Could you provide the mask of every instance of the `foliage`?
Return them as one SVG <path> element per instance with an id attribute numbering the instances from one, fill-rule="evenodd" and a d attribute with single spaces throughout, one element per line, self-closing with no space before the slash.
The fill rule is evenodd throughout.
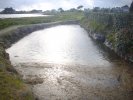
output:
<path id="1" fill-rule="evenodd" d="M 84 7 L 81 5 L 76 8 L 79 10 L 83 8 Z"/>
<path id="2" fill-rule="evenodd" d="M 133 15 L 132 14 L 122 13 L 117 14 L 109 13 L 91 13 L 93 12 L 89 13 L 85 12 L 85 14 L 86 18 L 90 21 L 93 21 L 91 20 L 98 22 L 96 23 L 102 24 L 108 27 L 105 27 L 111 30 L 114 29 L 116 31 L 118 31 L 123 28 L 132 28 L 133 24 L 132 25 L 133 19 Z"/>
<path id="3" fill-rule="evenodd" d="M 94 7 L 93 10 L 93 12 L 97 12 L 101 10 L 100 9 L 99 7 Z"/>
<path id="4" fill-rule="evenodd" d="M 28 88 L 23 82 L 20 78 L 18 74 L 17 74 L 15 70 L 11 65 L 10 61 L 7 59 L 5 50 L 0 44 L 0 100 L 34 100 L 34 98 L 32 92 L 30 92 L 30 90 Z"/>
<path id="5" fill-rule="evenodd" d="M 132 1 L 130 8 L 130 12 L 133 13 L 133 3 Z"/>
<path id="6" fill-rule="evenodd" d="M 110 33 L 112 34 L 107 34 L 107 38 L 109 45 L 111 45 L 114 49 L 115 47 L 116 41 L 115 34 L 116 33 Z"/>
<path id="7" fill-rule="evenodd" d="M 128 56 L 129 54 L 132 55 L 133 55 L 133 29 L 129 29 L 125 28 L 126 29 L 121 29 L 116 35 L 117 39 L 116 37 L 116 47 L 117 51 L 121 51 L 122 54 L 126 55 L 128 52 Z"/>
<path id="8" fill-rule="evenodd" d="M 1 12 L 4 14 L 12 14 L 16 12 L 12 7 L 10 8 L 6 8 Z"/>
<path id="9" fill-rule="evenodd" d="M 61 8 L 59 8 L 58 11 L 62 13 L 63 12 L 65 11 Z"/>
<path id="10" fill-rule="evenodd" d="M 101 33 L 102 32 L 103 34 L 106 27 L 105 25 L 98 23 L 95 21 L 90 21 L 89 24 L 90 28 L 91 28 L 96 32 L 100 32 Z"/>
<path id="11" fill-rule="evenodd" d="M 106 40 L 111 48 L 115 51 L 117 52 L 117 54 L 126 59 L 132 59 L 131 62 L 133 59 L 133 29 L 132 30 L 133 24 L 133 16 L 132 14 L 124 13 L 112 14 L 114 13 L 103 13 L 85 12 L 85 17 L 84 17 L 81 22 L 83 26 L 87 28 L 87 30 L 91 30 L 91 32 L 98 33 L 105 35 L 106 39 Z"/>

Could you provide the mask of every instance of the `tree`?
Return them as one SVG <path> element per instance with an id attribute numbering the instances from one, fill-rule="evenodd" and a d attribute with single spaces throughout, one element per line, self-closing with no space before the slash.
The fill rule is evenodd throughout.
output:
<path id="1" fill-rule="evenodd" d="M 81 5 L 76 8 L 79 10 L 80 10 L 84 7 Z"/>
<path id="2" fill-rule="evenodd" d="M 100 7 L 94 7 L 93 10 L 93 12 L 99 12 L 100 11 Z"/>
<path id="3" fill-rule="evenodd" d="M 59 8 L 58 10 L 59 12 L 63 12 L 65 11 L 61 8 Z"/>
<path id="4" fill-rule="evenodd" d="M 11 6 L 10 8 L 5 8 L 2 12 L 2 13 L 7 14 L 12 14 L 16 12 L 15 9 L 14 10 Z"/>
<path id="5" fill-rule="evenodd" d="M 106 13 L 110 13 L 110 8 L 101 8 L 100 12 Z"/>
<path id="6" fill-rule="evenodd" d="M 42 13 L 42 10 L 38 10 L 34 9 L 34 10 L 29 11 L 32 13 Z"/>
<path id="7" fill-rule="evenodd" d="M 73 8 L 72 8 L 68 11 L 73 12 L 77 11 L 77 9 Z"/>
<path id="8" fill-rule="evenodd" d="M 130 8 L 130 12 L 133 13 L 133 3 L 132 1 Z"/>
<path id="9" fill-rule="evenodd" d="M 51 14 L 57 14 L 58 12 L 57 13 L 56 9 L 52 9 L 51 12 Z"/>

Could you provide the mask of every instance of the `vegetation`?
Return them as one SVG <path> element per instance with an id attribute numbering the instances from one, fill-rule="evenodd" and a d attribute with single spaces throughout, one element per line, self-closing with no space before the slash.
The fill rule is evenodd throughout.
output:
<path id="1" fill-rule="evenodd" d="M 23 82 L 20 78 L 16 71 L 15 70 L 11 65 L 10 61 L 9 60 L 8 53 L 7 55 L 2 45 L 0 45 L 0 91 L 1 89 L 0 94 L 0 99 L 3 100 L 34 100 L 34 98 L 32 92 L 28 88 Z"/>
<path id="2" fill-rule="evenodd" d="M 95 34 L 95 33 L 103 35 L 106 37 L 106 41 L 111 49 L 113 49 L 119 55 L 125 59 L 128 60 L 133 61 L 133 29 L 132 31 L 133 23 L 133 15 L 129 13 L 120 13 L 116 14 L 108 13 L 92 12 L 86 13 L 88 12 L 85 12 L 85 16 L 81 21 L 82 26 L 86 28 L 90 33 L 91 30 L 91 35 Z"/>
<path id="3" fill-rule="evenodd" d="M 4 14 L 12 14 L 16 12 L 12 7 L 10 8 L 6 8 L 1 12 Z"/>
<path id="4" fill-rule="evenodd" d="M 130 8 L 130 12 L 133 13 L 133 3 L 132 1 Z"/>
<path id="5" fill-rule="evenodd" d="M 88 9 L 90 8 L 83 10 L 86 12 L 91 12 L 104 13 L 129 13 L 129 6 L 127 5 L 123 5 L 125 6 L 120 7 L 106 8 L 95 7 L 92 9 Z"/>
<path id="6" fill-rule="evenodd" d="M 59 8 L 58 11 L 62 13 L 63 12 L 65 11 L 61 8 Z"/>
<path id="7" fill-rule="evenodd" d="M 83 12 L 75 11 L 77 12 L 66 12 L 60 13 L 56 15 L 47 17 L 39 17 L 25 18 L 18 18 L 10 19 L 12 18 L 6 19 L 0 19 L 0 30 L 14 25 L 26 25 L 31 24 L 46 23 L 59 21 L 74 20 L 80 20 L 83 16 Z"/>
<path id="8" fill-rule="evenodd" d="M 81 5 L 76 8 L 79 10 L 80 10 L 84 7 Z"/>

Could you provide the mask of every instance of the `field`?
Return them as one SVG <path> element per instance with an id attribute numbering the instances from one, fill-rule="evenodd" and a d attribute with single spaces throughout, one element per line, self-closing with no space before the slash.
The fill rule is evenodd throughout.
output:
<path id="1" fill-rule="evenodd" d="M 16 18 L 10 19 L 12 18 L 4 19 L 0 19 L 0 30 L 1 30 L 8 27 L 16 25 L 26 25 L 31 24 L 46 23 L 59 21 L 74 20 L 80 20 L 83 16 L 83 12 L 65 12 L 55 15 L 47 17 L 38 17 L 24 18 Z"/>

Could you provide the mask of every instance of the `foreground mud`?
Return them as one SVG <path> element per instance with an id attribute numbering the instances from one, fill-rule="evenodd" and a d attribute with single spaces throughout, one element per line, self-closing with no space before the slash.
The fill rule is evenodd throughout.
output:
<path id="1" fill-rule="evenodd" d="M 20 63 L 22 64 L 17 64 L 15 68 L 16 68 L 23 77 L 23 79 L 27 81 L 27 83 L 31 84 L 33 89 L 34 94 L 36 95 L 39 100 L 132 100 L 133 96 L 133 92 L 132 79 L 133 79 L 131 75 L 132 70 L 128 68 L 124 67 L 124 65 L 119 64 L 119 66 L 110 67 L 102 66 L 93 66 L 73 65 L 65 65 L 55 64 L 25 63 Z"/>

